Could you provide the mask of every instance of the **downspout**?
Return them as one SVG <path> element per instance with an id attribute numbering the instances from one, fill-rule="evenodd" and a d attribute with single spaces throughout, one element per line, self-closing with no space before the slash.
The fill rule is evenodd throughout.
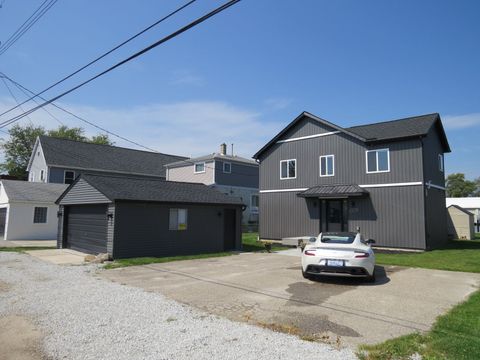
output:
<path id="1" fill-rule="evenodd" d="M 425 183 L 426 185 L 425 168 L 425 161 L 424 144 L 423 137 L 420 136 L 421 147 L 422 153 L 422 189 L 423 203 L 424 221 L 425 243 L 425 248 L 429 249 L 428 242 L 427 220 L 427 212 L 426 207 L 427 201 L 427 197 Z"/>

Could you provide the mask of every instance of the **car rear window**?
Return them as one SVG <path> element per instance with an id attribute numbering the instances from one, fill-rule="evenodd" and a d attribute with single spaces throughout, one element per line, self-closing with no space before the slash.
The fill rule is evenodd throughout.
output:
<path id="1" fill-rule="evenodd" d="M 328 234 L 328 233 L 322 235 L 321 242 L 324 243 L 346 244 L 350 244 L 354 242 L 355 236 L 354 234 Z"/>

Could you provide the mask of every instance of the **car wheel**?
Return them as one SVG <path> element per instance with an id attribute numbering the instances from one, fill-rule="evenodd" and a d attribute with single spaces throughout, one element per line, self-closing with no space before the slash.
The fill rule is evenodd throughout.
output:
<path id="1" fill-rule="evenodd" d="M 311 279 L 312 277 L 311 275 L 303 271 L 303 268 L 302 270 L 302 276 L 306 279 Z"/>

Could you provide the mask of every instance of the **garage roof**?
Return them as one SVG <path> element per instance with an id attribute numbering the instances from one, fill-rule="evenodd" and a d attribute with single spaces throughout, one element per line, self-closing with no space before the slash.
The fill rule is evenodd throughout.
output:
<path id="1" fill-rule="evenodd" d="M 10 202 L 31 202 L 54 203 L 59 196 L 64 192 L 68 185 L 62 184 L 43 183 L 11 180 L 2 180 L 1 183 L 5 191 Z"/>
<path id="2" fill-rule="evenodd" d="M 64 196 L 75 187 L 78 182 L 82 180 L 86 182 L 101 193 L 111 201 L 120 200 L 154 202 L 187 203 L 210 204 L 237 205 L 244 205 L 240 198 L 228 196 L 203 184 L 197 183 L 176 182 L 157 179 L 152 179 L 137 177 L 130 177 L 109 175 L 83 174 L 60 196 L 56 203 L 60 203 Z"/>

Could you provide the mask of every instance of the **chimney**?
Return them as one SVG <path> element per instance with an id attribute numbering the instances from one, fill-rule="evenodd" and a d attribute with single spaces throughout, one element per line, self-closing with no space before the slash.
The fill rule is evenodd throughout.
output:
<path id="1" fill-rule="evenodd" d="M 220 154 L 225 156 L 227 153 L 227 145 L 224 143 L 223 142 L 220 146 Z"/>

